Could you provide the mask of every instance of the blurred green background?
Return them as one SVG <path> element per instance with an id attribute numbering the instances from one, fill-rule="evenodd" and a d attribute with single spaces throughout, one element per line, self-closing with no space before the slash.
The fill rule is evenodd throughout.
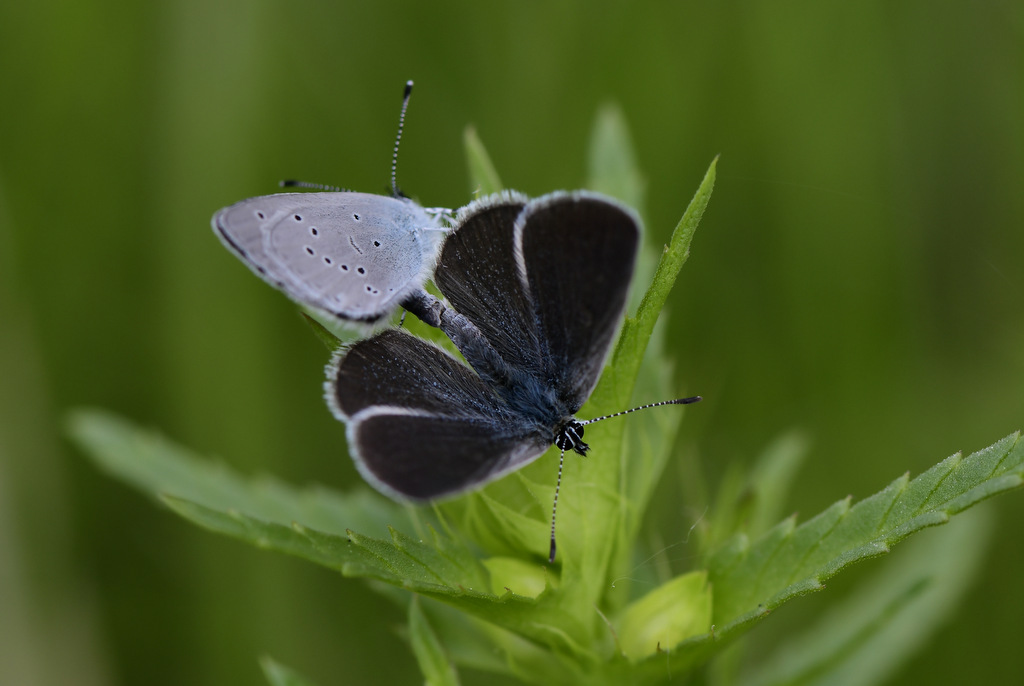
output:
<path id="1" fill-rule="evenodd" d="M 277 179 L 298 178 L 374 192 L 385 190 L 402 84 L 416 79 L 400 167 L 401 185 L 425 204 L 457 207 L 471 198 L 460 135 L 474 124 L 506 184 L 534 195 L 583 183 L 588 136 L 599 105 L 615 101 L 627 116 L 647 183 L 648 238 L 664 242 L 715 154 L 721 154 L 716 190 L 671 303 L 670 333 L 678 392 L 702 392 L 707 402 L 688 414 L 681 453 L 696 458 L 713 482 L 728 464 L 747 462 L 784 429 L 801 428 L 814 442 L 790 505 L 807 517 L 845 495 L 868 496 L 907 469 L 916 474 L 954 451 L 978 449 L 1024 425 L 1024 3 L 559 2 L 492 3 L 55 0 L 0 6 L 0 638 L 0 682 L 14 684 L 260 684 L 257 656 L 269 654 L 322 683 L 416 683 L 421 679 L 397 630 L 404 614 L 357 581 L 201 532 L 96 471 L 61 435 L 66 409 L 86 403 L 111 408 L 247 473 L 270 471 L 291 482 L 348 487 L 359 480 L 345 453 L 343 428 L 329 416 L 319 393 L 326 353 L 285 298 L 264 285 L 222 248 L 208 227 L 213 211 L 247 196 L 275 192 Z M 993 503 L 1000 524 L 980 582 L 893 683 L 1008 683 L 1019 675 L 1019 632 L 1024 618 L 1024 498 L 1014 493 Z M 855 583 L 859 569 L 778 613 L 779 627 L 798 626 Z M 668 543 L 681 540 L 699 514 L 673 496 L 659 503 L 656 528 Z M 771 640 L 766 625 L 752 639 Z"/>

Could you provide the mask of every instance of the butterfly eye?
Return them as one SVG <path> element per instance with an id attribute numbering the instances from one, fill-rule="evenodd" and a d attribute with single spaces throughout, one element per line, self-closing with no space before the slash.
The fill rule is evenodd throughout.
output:
<path id="1" fill-rule="evenodd" d="M 563 433 L 559 433 L 556 437 L 554 442 L 556 446 L 561 450 L 566 450 L 569 445 L 569 441 L 567 436 Z"/>

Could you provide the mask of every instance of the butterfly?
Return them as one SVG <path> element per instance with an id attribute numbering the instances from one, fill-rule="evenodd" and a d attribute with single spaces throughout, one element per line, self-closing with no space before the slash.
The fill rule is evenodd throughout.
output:
<path id="1" fill-rule="evenodd" d="M 407 299 L 406 307 L 425 322 L 443 329 L 469 366 L 437 346 L 400 330 L 387 330 L 338 351 L 327 368 L 326 399 L 335 416 L 345 423 L 350 454 L 363 477 L 382 493 L 400 500 L 427 501 L 463 493 L 492 481 L 535 460 L 551 446 L 585 455 L 584 427 L 592 421 L 574 417 L 593 391 L 624 312 L 640 239 L 640 220 L 628 206 L 594 192 L 556 192 L 533 200 L 509 191 L 476 201 L 459 212 L 456 225 L 442 247 L 433 280 L 445 299 L 442 303 L 421 289 Z M 554 561 L 555 543 L 553 522 L 549 560 Z M 657 404 L 696 402 L 697 397 Z"/>

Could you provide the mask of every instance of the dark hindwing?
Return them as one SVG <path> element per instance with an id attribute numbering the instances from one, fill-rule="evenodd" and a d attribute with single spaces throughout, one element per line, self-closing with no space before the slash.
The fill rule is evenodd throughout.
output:
<path id="1" fill-rule="evenodd" d="M 529 290 L 543 347 L 544 378 L 550 379 L 561 403 L 574 414 L 586 400 L 596 384 L 609 348 L 623 315 L 635 261 L 640 231 L 638 219 L 625 207 L 598 196 L 585 193 L 556 193 L 538 199 L 527 206 L 516 222 L 516 236 L 521 248 Z"/>
<path id="2" fill-rule="evenodd" d="M 348 435 L 352 456 L 364 477 L 383 492 L 412 500 L 429 500 L 458 494 L 489 482 L 523 466 L 540 456 L 552 443 L 538 434 L 518 435 L 518 426 L 513 432 L 507 421 L 496 417 L 457 417 L 435 414 L 416 414 L 396 408 L 380 406 L 365 411 L 350 419 Z"/>
<path id="3" fill-rule="evenodd" d="M 364 477 L 383 492 L 406 499 L 427 500 L 459 493 L 486 483 L 535 459 L 552 443 L 550 431 L 514 413 L 468 367 L 431 344 L 399 331 L 389 330 L 353 345 L 330 365 L 326 391 L 329 403 L 338 418 L 347 423 L 350 453 Z"/>

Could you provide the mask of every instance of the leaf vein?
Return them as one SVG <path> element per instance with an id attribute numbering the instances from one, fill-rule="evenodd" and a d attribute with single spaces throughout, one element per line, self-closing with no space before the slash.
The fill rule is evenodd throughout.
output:
<path id="1" fill-rule="evenodd" d="M 909 473 L 905 473 L 902 479 L 902 483 L 900 487 L 894 494 L 889 504 L 875 529 L 875 533 L 881 537 L 883 530 L 888 522 L 890 516 L 898 501 L 905 493 L 909 484 Z"/>
<path id="2" fill-rule="evenodd" d="M 959 466 L 963 464 L 962 452 L 959 452 L 954 455 L 957 458 L 946 472 L 936 482 L 929 491 L 927 495 L 914 512 L 915 516 L 920 513 L 924 509 L 931 504 L 931 499 L 946 480 Z"/>
<path id="3" fill-rule="evenodd" d="M 841 522 L 845 520 L 851 509 L 847 508 L 837 517 L 835 522 L 822 535 L 822 536 L 809 547 L 794 565 L 794 570 L 786 581 L 787 586 L 795 583 L 795 577 L 805 574 L 802 571 L 804 565 L 814 552 L 820 548 L 826 540 L 835 530 Z M 846 499 L 849 504 L 849 497 Z"/>

